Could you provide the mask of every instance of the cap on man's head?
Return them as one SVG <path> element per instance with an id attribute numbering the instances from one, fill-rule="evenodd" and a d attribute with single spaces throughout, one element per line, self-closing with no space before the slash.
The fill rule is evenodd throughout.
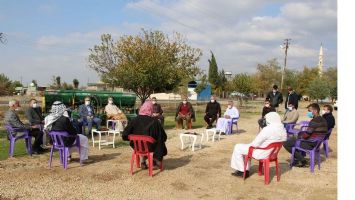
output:
<path id="1" fill-rule="evenodd" d="M 278 86 L 277 85 L 273 85 L 273 89 L 277 90 L 278 88 Z"/>

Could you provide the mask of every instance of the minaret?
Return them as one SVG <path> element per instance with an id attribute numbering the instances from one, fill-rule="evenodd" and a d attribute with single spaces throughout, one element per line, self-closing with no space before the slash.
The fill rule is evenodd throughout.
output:
<path id="1" fill-rule="evenodd" d="M 323 53 L 322 42 L 321 44 L 319 54 L 319 61 L 318 63 L 319 75 L 322 76 L 323 68 L 323 60 L 324 62 L 323 57 Z"/>

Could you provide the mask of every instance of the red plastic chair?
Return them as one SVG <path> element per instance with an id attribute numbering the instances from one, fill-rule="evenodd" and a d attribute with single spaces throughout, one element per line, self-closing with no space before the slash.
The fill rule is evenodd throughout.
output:
<path id="1" fill-rule="evenodd" d="M 270 162 L 275 162 L 276 166 L 276 170 L 277 180 L 278 182 L 280 179 L 279 168 L 277 154 L 278 156 L 278 153 L 282 147 L 283 142 L 276 142 L 268 145 L 267 147 L 263 148 L 257 148 L 250 146 L 249 148 L 248 155 L 245 155 L 244 158 L 244 179 L 245 181 L 246 171 L 246 167 L 249 159 L 253 158 L 254 159 L 252 156 L 254 149 L 267 150 L 272 149 L 268 158 L 264 159 L 259 159 L 261 160 L 256 159 L 257 160 L 259 161 L 258 175 L 261 176 L 263 167 L 264 167 L 265 183 L 267 186 L 269 183 L 270 176 L 269 169 Z"/>
<path id="2" fill-rule="evenodd" d="M 140 156 L 144 156 L 148 157 L 148 170 L 149 176 L 153 176 L 153 152 L 149 152 L 148 146 L 148 142 L 152 144 L 156 142 L 155 139 L 149 136 L 141 135 L 130 135 L 129 134 L 128 139 L 134 143 L 134 150 L 132 154 L 131 163 L 131 169 L 130 169 L 132 176 L 133 174 L 133 169 L 134 161 L 136 160 L 137 169 L 138 168 L 140 168 Z M 163 169 L 163 164 L 162 160 L 160 166 L 160 171 L 164 170 Z"/>

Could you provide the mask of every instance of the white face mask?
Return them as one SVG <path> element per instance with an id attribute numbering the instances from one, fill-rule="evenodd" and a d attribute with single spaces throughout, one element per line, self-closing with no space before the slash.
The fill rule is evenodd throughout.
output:
<path id="1" fill-rule="evenodd" d="M 213 99 L 211 99 L 211 102 L 214 103 L 216 101 Z"/>
<path id="2" fill-rule="evenodd" d="M 109 104 L 113 104 L 113 101 L 111 100 L 108 101 Z"/>
<path id="3" fill-rule="evenodd" d="M 32 106 L 34 108 L 38 107 L 37 106 L 37 103 L 33 103 Z"/>
<path id="4" fill-rule="evenodd" d="M 288 107 L 288 110 L 292 111 L 293 108 L 292 107 Z"/>
<path id="5" fill-rule="evenodd" d="M 21 109 L 19 107 L 15 109 L 15 111 L 19 111 Z"/>
<path id="6" fill-rule="evenodd" d="M 90 101 L 85 101 L 85 105 L 90 105 Z"/>
<path id="7" fill-rule="evenodd" d="M 187 102 L 188 101 L 183 101 L 183 104 L 186 104 Z"/>
<path id="8" fill-rule="evenodd" d="M 152 101 L 153 104 L 156 104 L 156 101 Z"/>
<path id="9" fill-rule="evenodd" d="M 231 109 L 233 107 L 230 105 L 228 105 L 228 108 Z"/>
<path id="10" fill-rule="evenodd" d="M 321 110 L 320 114 L 323 115 L 327 113 L 328 113 L 328 111 L 322 110 Z"/>

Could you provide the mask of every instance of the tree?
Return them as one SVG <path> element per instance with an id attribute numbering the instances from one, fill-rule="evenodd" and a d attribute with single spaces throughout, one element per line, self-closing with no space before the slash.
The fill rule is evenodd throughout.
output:
<path id="1" fill-rule="evenodd" d="M 281 69 L 280 65 L 277 61 L 276 58 L 272 58 L 274 59 L 268 60 L 266 64 L 258 64 L 257 67 L 256 77 L 258 88 L 259 95 L 261 93 L 262 93 L 266 94 L 272 87 L 275 84 L 280 86 L 281 78 Z"/>
<path id="2" fill-rule="evenodd" d="M 58 89 L 61 88 L 61 78 L 62 77 L 58 76 L 54 79 L 56 80 L 56 84 Z"/>
<path id="3" fill-rule="evenodd" d="M 330 95 L 332 102 L 336 99 L 337 99 L 337 68 L 335 67 L 329 67 L 324 73 L 323 71 L 323 76 L 328 82 L 330 90 Z"/>
<path id="4" fill-rule="evenodd" d="M 324 99 L 329 96 L 330 92 L 329 86 L 326 80 L 319 78 L 317 78 L 312 81 L 311 81 L 306 90 L 310 97 L 310 98 L 315 99 L 316 99 L 318 103 L 319 98 L 320 100 Z"/>
<path id="5" fill-rule="evenodd" d="M 73 83 L 74 89 L 78 89 L 79 87 L 79 81 L 77 79 L 73 79 Z"/>
<path id="6" fill-rule="evenodd" d="M 6 75 L 2 73 L 1 75 L 0 73 L 0 96 L 3 96 L 12 94 L 12 82 Z"/>
<path id="7" fill-rule="evenodd" d="M 241 73 L 236 75 L 235 76 L 233 80 L 233 85 L 235 90 L 240 93 L 244 95 L 245 97 L 249 96 L 249 95 L 253 90 L 253 80 L 251 76 L 245 73 Z M 242 106 L 242 95 L 240 98 L 241 104 Z"/>
<path id="8" fill-rule="evenodd" d="M 32 82 L 36 88 L 38 85 L 36 80 L 32 80 L 31 84 Z"/>
<path id="9" fill-rule="evenodd" d="M 72 87 L 74 86 L 65 82 L 63 83 L 61 88 L 65 89 L 66 90 L 73 90 L 74 87 Z"/>
<path id="10" fill-rule="evenodd" d="M 5 37 L 4 33 L 0 32 L 0 43 L 1 43 L 5 44 L 7 41 Z"/>
<path id="11" fill-rule="evenodd" d="M 225 73 L 223 68 L 222 71 L 219 71 L 218 76 L 216 87 L 216 91 L 220 97 L 224 97 L 224 93 L 227 88 L 227 78 L 225 77 Z"/>
<path id="12" fill-rule="evenodd" d="M 201 79 L 201 81 L 194 90 L 197 94 L 198 94 L 203 91 L 206 87 L 207 83 L 207 76 L 205 75 L 203 75 Z"/>
<path id="13" fill-rule="evenodd" d="M 109 34 L 101 35 L 102 43 L 99 45 L 95 45 L 93 49 L 89 49 L 90 53 L 89 58 L 89 67 L 98 72 L 101 77 L 102 81 L 112 84 L 120 86 L 135 92 L 142 103 L 154 92 L 162 92 L 174 90 L 179 86 L 182 80 L 193 79 L 200 71 L 196 64 L 202 54 L 200 50 L 189 46 L 179 33 L 175 33 L 171 38 L 159 31 L 148 31 L 144 30 L 138 35 L 121 36 L 115 43 Z"/>
<path id="14" fill-rule="evenodd" d="M 305 65 L 303 70 L 299 75 L 297 81 L 297 86 L 295 89 L 295 91 L 299 94 L 306 94 L 310 95 L 307 88 L 308 88 L 311 82 L 316 79 L 319 78 L 319 72 L 318 68 L 310 68 L 306 66 Z"/>
<path id="15" fill-rule="evenodd" d="M 218 66 L 214 55 L 212 51 L 211 52 L 211 59 L 208 60 L 209 64 L 209 67 L 208 80 L 211 84 L 214 91 L 215 92 L 217 91 L 215 91 L 219 85 L 218 80 L 219 82 Z"/>

